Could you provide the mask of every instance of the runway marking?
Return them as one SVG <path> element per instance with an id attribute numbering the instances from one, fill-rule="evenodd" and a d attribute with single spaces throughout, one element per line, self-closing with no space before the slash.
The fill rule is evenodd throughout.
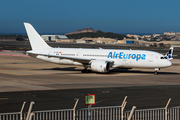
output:
<path id="1" fill-rule="evenodd" d="M 8 98 L 0 98 L 0 100 L 8 100 Z"/>

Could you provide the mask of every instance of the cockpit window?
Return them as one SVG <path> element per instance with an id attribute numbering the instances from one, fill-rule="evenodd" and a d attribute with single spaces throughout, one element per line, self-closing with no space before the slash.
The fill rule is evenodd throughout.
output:
<path id="1" fill-rule="evenodd" d="M 160 59 L 167 59 L 167 57 L 160 57 Z"/>

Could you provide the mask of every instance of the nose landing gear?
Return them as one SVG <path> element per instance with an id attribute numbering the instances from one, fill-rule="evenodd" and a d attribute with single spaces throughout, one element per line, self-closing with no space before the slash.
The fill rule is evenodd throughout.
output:
<path id="1" fill-rule="evenodd" d="M 155 75 L 157 75 L 159 70 L 161 69 L 159 68 L 155 68 Z"/>

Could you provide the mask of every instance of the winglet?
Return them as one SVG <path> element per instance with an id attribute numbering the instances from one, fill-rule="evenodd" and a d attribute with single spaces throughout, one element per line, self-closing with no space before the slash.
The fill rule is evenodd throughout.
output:
<path id="1" fill-rule="evenodd" d="M 167 57 L 167 59 L 172 60 L 173 58 L 172 57 L 173 51 L 173 47 L 170 47 L 169 51 L 166 53 L 165 57 Z"/>
<path id="2" fill-rule="evenodd" d="M 33 27 L 32 25 L 28 23 L 24 23 L 25 28 L 30 42 L 32 50 L 44 49 L 51 48 L 42 38 Z"/>

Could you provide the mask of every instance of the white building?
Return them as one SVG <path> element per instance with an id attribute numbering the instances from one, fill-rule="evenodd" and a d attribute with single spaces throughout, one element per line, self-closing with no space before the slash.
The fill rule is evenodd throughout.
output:
<path id="1" fill-rule="evenodd" d="M 164 32 L 164 35 L 175 35 L 175 32 L 171 31 L 173 32 Z"/>
<path id="2" fill-rule="evenodd" d="M 86 43 L 86 41 L 82 39 L 78 39 L 77 41 L 76 39 L 76 43 Z"/>
<path id="3" fill-rule="evenodd" d="M 96 43 L 105 44 L 113 44 L 117 43 L 117 40 L 115 39 L 109 38 L 99 37 L 96 41 Z"/>
<path id="4" fill-rule="evenodd" d="M 46 41 L 55 41 L 63 39 L 68 39 L 66 35 L 41 35 L 42 38 Z"/>

